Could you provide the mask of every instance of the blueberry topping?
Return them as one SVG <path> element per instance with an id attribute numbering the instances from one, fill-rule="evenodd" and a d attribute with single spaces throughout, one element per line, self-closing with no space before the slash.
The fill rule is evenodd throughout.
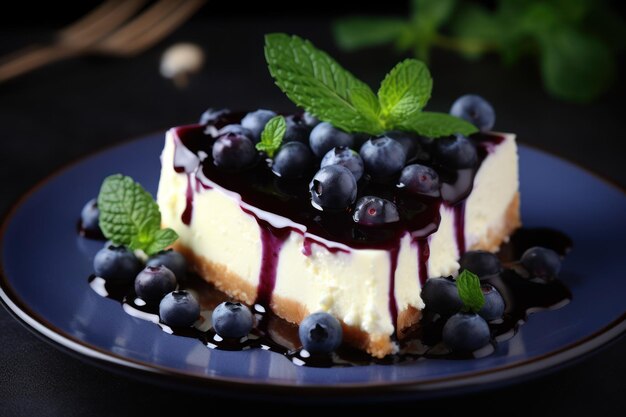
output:
<path id="1" fill-rule="evenodd" d="M 331 149 L 339 146 L 352 147 L 354 141 L 353 136 L 341 130 L 334 127 L 329 123 L 325 122 L 322 122 L 313 128 L 310 134 L 309 141 L 310 146 L 313 152 L 316 156 L 321 158 Z"/>
<path id="2" fill-rule="evenodd" d="M 480 96 L 471 94 L 460 96 L 453 104 L 450 111 L 451 115 L 461 118 L 475 125 L 479 130 L 484 132 L 492 129 L 495 123 L 495 111 L 490 103 Z"/>
<path id="3" fill-rule="evenodd" d="M 159 316 L 164 323 L 170 326 L 185 327 L 189 327 L 195 323 L 198 319 L 200 314 L 200 306 L 197 300 L 187 291 L 182 290 L 170 292 L 162 299 L 159 305 Z"/>
<path id="4" fill-rule="evenodd" d="M 450 279 L 442 277 L 428 279 L 424 285 L 421 292 L 421 296 L 425 304 L 427 309 L 431 312 L 437 313 L 443 316 L 449 316 L 460 311 L 463 305 L 457 290 L 456 283 Z"/>
<path id="5" fill-rule="evenodd" d="M 125 282 L 129 283 L 133 281 L 142 268 L 142 264 L 133 252 L 122 246 L 107 245 L 95 255 L 93 266 L 94 267 L 95 275 L 114 282 Z"/>
<path id="6" fill-rule="evenodd" d="M 419 135 L 412 133 L 408 132 L 396 131 L 390 131 L 385 134 L 385 136 L 389 137 L 401 144 L 405 152 L 406 157 L 407 161 L 414 159 L 416 155 L 420 149 Z"/>
<path id="7" fill-rule="evenodd" d="M 229 134 L 243 135 L 249 139 L 254 142 L 254 135 L 250 130 L 245 128 L 239 124 L 230 124 L 223 127 L 217 131 L 217 137 L 220 137 Z"/>
<path id="8" fill-rule="evenodd" d="M 489 284 L 482 284 L 481 287 L 485 300 L 485 304 L 478 313 L 482 317 L 487 321 L 497 320 L 502 318 L 505 310 L 505 303 L 503 298 L 496 288 Z"/>
<path id="9" fill-rule="evenodd" d="M 307 144 L 299 142 L 289 142 L 282 145 L 274 158 L 272 168 L 273 172 L 281 178 L 292 179 L 301 177 L 309 171 L 313 163 L 314 158 Z"/>
<path id="10" fill-rule="evenodd" d="M 224 338 L 240 338 L 246 336 L 251 331 L 254 322 L 252 314 L 249 308 L 241 303 L 223 302 L 216 307 L 212 315 L 212 325 L 217 334 Z"/>
<path id="11" fill-rule="evenodd" d="M 391 223 L 399 221 L 400 217 L 397 209 L 394 203 L 385 199 L 372 196 L 364 196 L 359 199 L 356 204 L 355 210 L 353 215 L 353 219 L 356 223 L 367 226 L 373 226 Z"/>
<path id="12" fill-rule="evenodd" d="M 481 316 L 471 313 L 457 313 L 448 319 L 443 328 L 442 338 L 444 343 L 453 351 L 468 352 L 473 352 L 487 345 L 490 340 L 490 331 L 487 322 Z"/>
<path id="13" fill-rule="evenodd" d="M 343 333 L 340 322 L 334 317 L 327 313 L 323 312 L 318 312 L 308 316 L 299 324 L 299 337 L 304 349 L 311 353 L 330 353 L 336 350 L 340 345 L 342 341 Z"/>
<path id="14" fill-rule="evenodd" d="M 336 147 L 328 151 L 324 156 L 321 163 L 321 167 L 332 165 L 340 165 L 345 167 L 351 171 L 356 181 L 360 179 L 364 170 L 364 164 L 359 154 L 355 151 L 344 146 Z"/>
<path id="15" fill-rule="evenodd" d="M 533 247 L 524 252 L 521 258 L 521 263 L 528 271 L 532 277 L 549 281 L 557 277 L 561 268 L 561 261 L 559 255 L 553 250 L 541 247 Z"/>
<path id="16" fill-rule="evenodd" d="M 230 133 L 217 139 L 212 148 L 212 154 L 215 165 L 221 168 L 229 170 L 239 170 L 251 165 L 256 158 L 257 152 L 252 141 L 245 136 Z"/>
<path id="17" fill-rule="evenodd" d="M 209 108 L 202 114 L 199 123 L 204 126 L 210 124 L 214 124 L 224 117 L 230 113 L 230 109 L 215 109 Z"/>
<path id="18" fill-rule="evenodd" d="M 461 135 L 455 135 L 438 139 L 435 143 L 435 149 L 437 160 L 445 167 L 456 169 L 461 169 L 472 168 L 478 163 L 478 157 L 476 148 L 467 138 Z"/>
<path id="19" fill-rule="evenodd" d="M 306 124 L 312 128 L 319 124 L 320 120 L 309 112 L 304 112 L 302 116 L 302 118 L 305 124 Z"/>
<path id="20" fill-rule="evenodd" d="M 421 194 L 433 196 L 438 196 L 440 187 L 439 177 L 436 171 L 430 167 L 418 164 L 407 165 L 402 171 L 399 182 L 399 187 L 403 188 L 407 191 L 414 194 Z"/>
<path id="21" fill-rule="evenodd" d="M 97 204 L 97 199 L 94 198 L 85 204 L 85 205 L 81 211 L 81 221 L 80 226 L 82 230 L 91 234 L 96 234 L 100 235 L 102 233 L 99 224 L 99 210 Z"/>
<path id="22" fill-rule="evenodd" d="M 170 249 L 168 250 L 162 251 L 150 257 L 146 263 L 147 266 L 156 266 L 163 265 L 173 272 L 177 279 L 178 280 L 183 280 L 186 278 L 187 270 L 187 262 L 183 255 Z"/>
<path id="23" fill-rule="evenodd" d="M 268 121 L 277 115 L 275 112 L 268 110 L 260 109 L 253 112 L 247 113 L 241 121 L 241 125 L 252 132 L 255 142 L 259 142 L 261 134 L 264 128 Z"/>
<path id="24" fill-rule="evenodd" d="M 479 250 L 475 251 L 468 251 L 461 257 L 460 262 L 461 270 L 467 270 L 481 277 L 491 276 L 500 273 L 502 270 L 502 266 L 500 261 L 496 255 L 490 252 Z"/>
<path id="25" fill-rule="evenodd" d="M 373 178 L 380 179 L 387 178 L 401 171 L 405 163 L 406 155 L 404 149 L 400 143 L 388 137 L 385 136 L 371 139 L 364 143 L 360 150 L 360 156 L 362 157 L 366 170 Z"/>
<path id="26" fill-rule="evenodd" d="M 148 266 L 145 268 L 136 276 L 134 286 L 136 293 L 140 298 L 149 303 L 157 303 L 167 294 L 175 290 L 177 285 L 176 277 L 173 272 L 163 265 L 157 266 Z"/>
<path id="27" fill-rule="evenodd" d="M 291 115 L 286 117 L 285 116 L 286 125 L 286 129 L 285 134 L 283 139 L 283 143 L 295 141 L 309 144 L 308 143 L 308 140 L 312 127 L 305 122 L 302 116 L 298 115 Z"/>
<path id="28" fill-rule="evenodd" d="M 357 192 L 357 186 L 356 181 L 350 170 L 340 165 L 331 165 L 320 169 L 315 175 L 309 185 L 313 205 L 320 210 L 325 209 L 344 209 L 351 205 L 355 201 Z"/>

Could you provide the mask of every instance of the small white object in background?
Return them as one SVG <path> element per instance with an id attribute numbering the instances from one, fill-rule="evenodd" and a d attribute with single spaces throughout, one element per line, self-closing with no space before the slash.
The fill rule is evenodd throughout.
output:
<path id="1" fill-rule="evenodd" d="M 162 76 L 173 80 L 177 87 L 183 88 L 187 85 L 189 76 L 194 73 L 198 72 L 202 68 L 205 59 L 205 55 L 203 51 L 198 45 L 190 43 L 177 43 L 167 48 L 164 52 L 161 58 L 160 68 L 160 72 Z"/>

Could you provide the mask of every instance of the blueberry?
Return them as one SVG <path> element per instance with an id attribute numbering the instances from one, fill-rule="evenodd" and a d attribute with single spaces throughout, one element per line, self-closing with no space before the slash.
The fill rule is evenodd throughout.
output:
<path id="1" fill-rule="evenodd" d="M 389 137 L 401 144 L 405 152 L 407 160 L 411 160 L 416 154 L 420 146 L 419 141 L 419 136 L 416 134 L 408 132 L 396 131 L 390 131 L 385 134 L 385 136 Z"/>
<path id="2" fill-rule="evenodd" d="M 133 281 L 142 268 L 142 264 L 133 252 L 122 246 L 107 245 L 96 254 L 93 265 L 94 267 L 95 275 L 109 280 L 129 283 Z"/>
<path id="3" fill-rule="evenodd" d="M 309 143 L 312 150 L 316 156 L 321 158 L 330 150 L 335 147 L 341 146 L 352 147 L 354 141 L 353 136 L 341 130 L 334 127 L 329 123 L 325 122 L 321 122 L 316 126 L 312 130 L 309 137 Z"/>
<path id="4" fill-rule="evenodd" d="M 454 102 L 449 113 L 454 116 L 459 117 L 475 125 L 479 130 L 484 132 L 492 129 L 495 123 L 495 111 L 490 103 L 480 96 L 471 94 L 460 96 L 455 102 Z"/>
<path id="5" fill-rule="evenodd" d="M 212 154 L 215 165 L 221 168 L 229 170 L 237 170 L 242 169 L 252 164 L 256 158 L 257 152 L 252 141 L 245 136 L 230 133 L 226 135 L 219 137 L 214 144 L 212 150 Z"/>
<path id="6" fill-rule="evenodd" d="M 336 318 L 329 314 L 324 312 L 318 312 L 308 316 L 299 324 L 299 337 L 304 349 L 312 353 L 330 353 L 336 350 L 340 345 L 342 341 L 343 333 L 340 322 Z"/>
<path id="7" fill-rule="evenodd" d="M 241 125 L 245 128 L 250 130 L 253 134 L 254 140 L 258 142 L 260 139 L 261 134 L 264 128 L 268 121 L 277 115 L 275 112 L 268 110 L 260 109 L 253 112 L 247 113 L 241 121 Z"/>
<path id="8" fill-rule="evenodd" d="M 418 164 L 414 164 L 404 167 L 402 171 L 399 182 L 399 186 L 411 193 L 416 194 L 421 194 L 433 196 L 439 195 L 440 184 L 438 175 L 436 171 L 430 167 Z"/>
<path id="9" fill-rule="evenodd" d="M 534 277 L 549 281 L 557 277 L 561 268 L 561 261 L 559 255 L 553 250 L 541 247 L 532 247 L 524 252 L 521 258 L 521 263 L 528 271 L 532 277 Z"/>
<path id="10" fill-rule="evenodd" d="M 94 198 L 85 204 L 81 212 L 81 221 L 80 226 L 82 230 L 91 234 L 102 234 L 101 230 L 99 226 L 99 210 L 97 204 L 97 199 Z"/>
<path id="11" fill-rule="evenodd" d="M 285 118 L 286 124 L 286 129 L 285 134 L 283 139 L 283 143 L 295 141 L 304 143 L 308 143 L 308 140 L 312 127 L 307 124 L 306 123 L 301 115 L 290 115 Z"/>
<path id="12" fill-rule="evenodd" d="M 432 312 L 437 313 L 443 316 L 449 316 L 460 311 L 463 306 L 463 304 L 459 296 L 456 284 L 453 280 L 442 277 L 428 279 L 424 285 L 421 292 L 421 296 L 428 310 Z"/>
<path id="13" fill-rule="evenodd" d="M 173 272 L 163 265 L 157 266 L 148 266 L 145 268 L 136 276 L 134 286 L 136 294 L 142 299 L 149 303 L 157 303 L 167 294 L 175 290 L 177 283 L 176 278 Z"/>
<path id="14" fill-rule="evenodd" d="M 307 144 L 299 142 L 289 142 L 282 145 L 281 147 L 274 157 L 272 169 L 275 174 L 282 178 L 290 179 L 299 178 L 309 171 L 313 163 L 314 158 Z"/>
<path id="15" fill-rule="evenodd" d="M 405 151 L 400 143 L 386 136 L 371 139 L 364 143 L 360 150 L 360 154 L 363 160 L 367 172 L 374 178 L 381 179 L 389 177 L 398 173 L 404 167 L 406 156 Z"/>
<path id="16" fill-rule="evenodd" d="M 364 196 L 357 201 L 353 215 L 353 219 L 356 223 L 367 226 L 372 226 L 398 222 L 400 219 L 398 211 L 394 203 L 385 199 L 372 196 Z"/>
<path id="17" fill-rule="evenodd" d="M 240 338 L 246 336 L 251 331 L 254 322 L 252 314 L 248 307 L 240 303 L 227 302 L 223 302 L 214 309 L 212 316 L 212 325 L 217 334 L 224 338 Z"/>
<path id="18" fill-rule="evenodd" d="M 197 300 L 187 291 L 182 290 L 170 292 L 162 299 L 159 305 L 159 316 L 164 323 L 170 326 L 189 327 L 195 323 L 199 317 L 200 313 L 200 306 Z"/>
<path id="19" fill-rule="evenodd" d="M 321 167 L 332 165 L 340 165 L 345 167 L 351 171 L 357 181 L 361 178 L 364 170 L 364 164 L 359 154 L 355 151 L 344 146 L 336 147 L 328 151 L 324 156 L 321 162 Z"/>
<path id="20" fill-rule="evenodd" d="M 489 284 L 482 284 L 481 287 L 485 300 L 485 304 L 478 313 L 482 317 L 487 321 L 497 320 L 502 318 L 504 313 L 505 307 L 504 299 L 495 287 Z"/>
<path id="21" fill-rule="evenodd" d="M 487 322 L 481 316 L 471 313 L 457 313 L 448 319 L 443 328 L 442 338 L 444 343 L 453 351 L 472 352 L 486 346 L 490 340 L 490 331 Z"/>
<path id="22" fill-rule="evenodd" d="M 202 114 L 199 122 L 201 125 L 205 125 L 214 124 L 224 117 L 230 113 L 230 109 L 217 109 L 209 108 Z"/>
<path id="23" fill-rule="evenodd" d="M 187 273 L 187 262 L 183 255 L 170 249 L 168 250 L 159 252 L 149 258 L 146 264 L 148 266 L 156 266 L 163 265 L 173 272 L 177 279 L 178 280 L 185 280 Z"/>
<path id="24" fill-rule="evenodd" d="M 477 151 L 474 145 L 465 137 L 461 135 L 456 135 L 437 139 L 435 143 L 435 151 L 437 159 L 443 166 L 458 169 L 472 168 L 477 164 L 478 158 Z"/>
<path id="25" fill-rule="evenodd" d="M 302 118 L 305 124 L 306 124 L 312 128 L 316 126 L 316 125 L 320 123 L 320 121 L 317 117 L 312 114 L 308 112 L 304 112 L 302 116 Z"/>
<path id="26" fill-rule="evenodd" d="M 490 252 L 479 250 L 474 251 L 468 251 L 461 257 L 460 262 L 461 270 L 467 270 L 482 278 L 483 277 L 494 275 L 500 273 L 502 270 L 502 266 L 500 261 L 496 255 Z"/>
<path id="27" fill-rule="evenodd" d="M 315 175 L 309 186 L 313 204 L 316 208 L 323 209 L 344 209 L 351 205 L 355 201 L 357 192 L 357 186 L 356 181 L 349 169 L 339 165 L 331 165 L 320 169 Z"/>
<path id="28" fill-rule="evenodd" d="M 242 135 L 254 142 L 254 136 L 250 130 L 245 128 L 239 124 L 230 124 L 223 127 L 217 131 L 217 137 L 223 136 L 229 134 L 229 133 L 238 135 Z"/>

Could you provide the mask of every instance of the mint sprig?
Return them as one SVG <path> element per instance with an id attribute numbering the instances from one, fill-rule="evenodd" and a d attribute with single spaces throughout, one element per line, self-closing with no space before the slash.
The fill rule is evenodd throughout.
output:
<path id="1" fill-rule="evenodd" d="M 103 182 L 98 198 L 98 206 L 100 213 L 99 224 L 104 236 L 116 245 L 124 245 L 133 250 L 139 249 L 150 255 L 159 252 L 173 243 L 179 236 L 171 229 L 161 229 L 161 215 L 158 206 L 150 194 L 130 177 L 117 174 L 107 177 Z"/>
<path id="2" fill-rule="evenodd" d="M 457 290 L 464 306 L 462 311 L 478 313 L 485 303 L 485 299 L 480 285 L 480 281 L 478 276 L 467 270 L 463 270 L 456 279 Z"/>
<path id="3" fill-rule="evenodd" d="M 267 122 L 261 134 L 260 142 L 256 144 L 256 149 L 265 152 L 270 158 L 272 158 L 281 145 L 286 131 L 286 122 L 284 117 L 279 115 L 274 117 Z"/>
<path id="4" fill-rule="evenodd" d="M 314 47 L 312 43 L 299 37 L 276 33 L 265 36 L 265 54 L 270 72 L 279 88 L 295 103 L 320 119 L 348 132 L 359 132 L 377 135 L 392 130 L 408 130 L 425 136 L 434 137 L 445 136 L 456 133 L 467 135 L 477 131 L 476 127 L 465 121 L 452 116 L 442 117 L 423 116 L 422 110 L 430 99 L 432 88 L 432 79 L 424 62 L 409 58 L 395 66 L 382 82 L 377 96 L 368 86 L 342 67 L 326 53 Z M 438 127 L 432 127 L 432 123 L 440 123 Z"/>

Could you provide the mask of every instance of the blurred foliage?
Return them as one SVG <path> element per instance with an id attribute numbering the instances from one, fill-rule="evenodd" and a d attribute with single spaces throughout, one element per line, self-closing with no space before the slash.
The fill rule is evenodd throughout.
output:
<path id="1" fill-rule="evenodd" d="M 626 47 L 626 26 L 624 21 L 610 6 L 607 1 L 597 0 L 495 0 L 493 8 L 487 8 L 481 3 L 453 0 L 412 0 L 409 18 L 349 17 L 336 22 L 334 28 L 336 41 L 341 48 L 348 51 L 388 44 L 393 44 L 399 53 L 412 52 L 417 58 L 427 61 L 432 48 L 442 48 L 457 52 L 469 59 L 477 59 L 488 53 L 499 54 L 504 64 L 513 65 L 523 57 L 530 56 L 537 60 L 544 86 L 551 95 L 568 101 L 585 102 L 591 101 L 607 90 L 615 77 L 616 69 L 615 56 Z"/>

